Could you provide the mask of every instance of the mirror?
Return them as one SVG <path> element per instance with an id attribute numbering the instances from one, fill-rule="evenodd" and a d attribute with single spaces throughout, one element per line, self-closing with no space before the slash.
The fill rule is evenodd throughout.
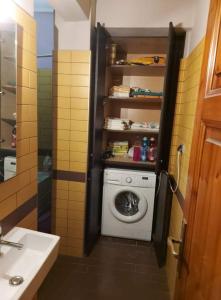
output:
<path id="1" fill-rule="evenodd" d="M 0 24 L 0 181 L 2 182 L 8 180 L 16 175 L 16 108 L 17 64 L 17 26 L 15 22 L 11 20 Z"/>

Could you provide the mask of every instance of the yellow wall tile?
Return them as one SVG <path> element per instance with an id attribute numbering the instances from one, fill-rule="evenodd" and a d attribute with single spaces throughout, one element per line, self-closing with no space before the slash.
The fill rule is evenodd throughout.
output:
<path id="1" fill-rule="evenodd" d="M 73 63 L 68 66 L 71 66 L 71 73 L 74 75 L 89 75 L 90 73 L 90 65 L 86 63 Z"/>
<path id="2" fill-rule="evenodd" d="M 0 203 L 0 219 L 2 219 L 9 215 L 11 213 L 16 209 L 16 194 L 13 195 L 1 202 Z"/>
<path id="3" fill-rule="evenodd" d="M 90 63 L 90 51 L 86 50 L 88 51 L 72 51 L 72 62 L 79 63 Z"/>
<path id="4" fill-rule="evenodd" d="M 78 120 L 82 121 L 83 119 L 83 121 L 88 120 L 88 111 L 86 110 L 82 110 L 72 109 L 71 112 L 71 119 L 74 120 Z"/>
<path id="5" fill-rule="evenodd" d="M 86 110 L 88 110 L 89 104 L 89 100 L 86 98 L 87 99 L 81 98 L 71 98 L 71 109 Z"/>
<path id="6" fill-rule="evenodd" d="M 70 128 L 71 130 L 84 131 L 88 131 L 88 121 L 75 120 L 71 120 Z"/>
<path id="7" fill-rule="evenodd" d="M 86 193 L 77 191 L 69 190 L 69 195 L 68 197 L 69 201 L 73 201 L 84 202 L 85 200 L 85 194 Z"/>
<path id="8" fill-rule="evenodd" d="M 74 98 L 88 98 L 89 96 L 89 92 L 88 87 L 77 86 L 73 86 L 72 88 L 71 86 L 71 97 Z"/>
<path id="9" fill-rule="evenodd" d="M 73 141 L 78 141 L 87 143 L 88 139 L 88 134 L 87 132 L 71 131 L 71 135 L 70 133 L 71 139 Z"/>
<path id="10" fill-rule="evenodd" d="M 88 148 L 88 147 L 87 143 L 82 142 L 78 142 L 72 141 L 70 143 L 70 151 L 77 152 L 81 152 L 86 153 Z"/>
<path id="11" fill-rule="evenodd" d="M 85 162 L 80 162 L 70 161 L 70 171 L 79 172 L 81 172 L 86 173 L 87 171 L 87 163 Z"/>

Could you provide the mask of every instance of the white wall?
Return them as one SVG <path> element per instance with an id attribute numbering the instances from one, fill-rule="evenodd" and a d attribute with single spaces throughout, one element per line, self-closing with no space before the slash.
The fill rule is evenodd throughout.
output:
<path id="1" fill-rule="evenodd" d="M 194 14 L 192 30 L 188 33 L 187 43 L 186 44 L 185 55 L 186 55 L 191 52 L 204 36 L 206 33 L 207 22 L 209 9 L 210 0 L 195 0 Z"/>
<path id="2" fill-rule="evenodd" d="M 61 50 L 89 50 L 90 48 L 90 41 L 91 21 L 89 20 L 85 21 L 67 22 L 62 19 L 56 12 L 55 14 L 55 24 L 58 30 L 58 49 Z"/>
<path id="3" fill-rule="evenodd" d="M 34 15 L 34 0 L 14 0 L 14 2 L 24 9 L 26 12 L 32 16 Z"/>
<path id="4" fill-rule="evenodd" d="M 179 25 L 183 27 L 187 30 L 185 49 L 185 56 L 187 56 L 200 41 L 206 33 L 207 20 L 210 0 L 131 0 L 97 0 L 97 13 L 96 21 L 102 24 L 104 23 L 106 27 L 118 28 L 122 27 L 141 28 L 167 28 L 170 21 L 172 21 L 174 25 Z"/>
<path id="5" fill-rule="evenodd" d="M 158 27 L 156 28 L 164 27 L 168 27 L 169 22 L 172 21 L 175 25 L 180 24 L 184 27 L 192 27 L 193 22 L 194 10 L 194 0 L 119 0 L 97 0 L 97 21 L 101 23 L 105 23 L 105 27 Z"/>

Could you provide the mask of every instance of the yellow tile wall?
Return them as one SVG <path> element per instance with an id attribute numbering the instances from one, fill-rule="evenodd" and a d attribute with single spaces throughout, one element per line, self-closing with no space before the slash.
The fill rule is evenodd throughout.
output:
<path id="1" fill-rule="evenodd" d="M 14 4 L 15 8 L 15 21 L 19 24 L 21 29 L 18 35 L 17 82 L 17 166 L 17 176 L 5 182 L 0 184 L 0 221 L 32 197 L 37 194 L 37 112 L 37 83 L 36 60 L 36 25 L 34 19 L 18 6 Z M 36 219 L 36 214 L 32 214 L 32 222 L 35 223 Z"/>
<path id="2" fill-rule="evenodd" d="M 58 51 L 54 53 L 54 88 L 53 92 L 54 96 L 53 141 L 53 149 L 54 169 L 64 171 L 86 173 L 87 169 L 88 133 L 89 100 L 90 84 L 90 51 Z M 84 227 L 86 183 L 82 182 L 58 180 L 54 180 L 53 191 L 53 221 L 54 232 L 61 236 L 61 245 L 60 250 L 62 254 L 77 256 L 83 256 Z"/>
<path id="3" fill-rule="evenodd" d="M 185 200 L 189 165 L 190 153 L 191 148 L 196 108 L 200 83 L 200 79 L 205 39 L 203 39 L 190 54 L 190 55 L 181 61 L 178 89 L 177 95 L 175 116 L 173 130 L 172 145 L 170 155 L 169 171 L 176 179 L 176 157 L 177 147 L 180 143 L 185 145 L 185 150 L 181 160 L 180 181 L 179 188 Z M 183 211 L 175 194 L 172 201 L 172 206 L 170 226 L 170 234 L 177 238 L 180 238 L 183 215 Z M 168 281 L 171 297 L 172 300 L 175 286 L 177 262 L 175 258 L 170 253 L 168 248 L 167 262 L 166 266 Z"/>

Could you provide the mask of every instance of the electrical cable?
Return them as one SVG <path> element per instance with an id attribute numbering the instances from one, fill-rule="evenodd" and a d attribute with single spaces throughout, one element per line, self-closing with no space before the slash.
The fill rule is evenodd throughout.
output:
<path id="1" fill-rule="evenodd" d="M 176 193 L 177 190 L 179 185 L 180 179 L 180 164 L 181 160 L 180 160 L 182 152 L 182 150 L 179 145 L 177 152 L 177 177 L 175 189 L 173 186 L 170 179 L 169 174 L 167 171 L 163 170 L 160 172 L 159 179 L 158 190 L 157 188 L 156 196 L 158 196 L 160 188 L 161 182 L 161 178 L 163 173 L 167 175 L 168 177 L 169 185 L 172 192 L 172 193 Z"/>
<path id="2" fill-rule="evenodd" d="M 177 190 L 179 185 L 180 177 L 180 161 L 181 153 L 178 149 L 177 154 L 178 154 L 177 157 L 177 176 L 176 185 L 174 189 L 173 187 L 170 179 L 169 177 L 169 182 L 170 188 L 173 193 L 176 193 Z"/>

